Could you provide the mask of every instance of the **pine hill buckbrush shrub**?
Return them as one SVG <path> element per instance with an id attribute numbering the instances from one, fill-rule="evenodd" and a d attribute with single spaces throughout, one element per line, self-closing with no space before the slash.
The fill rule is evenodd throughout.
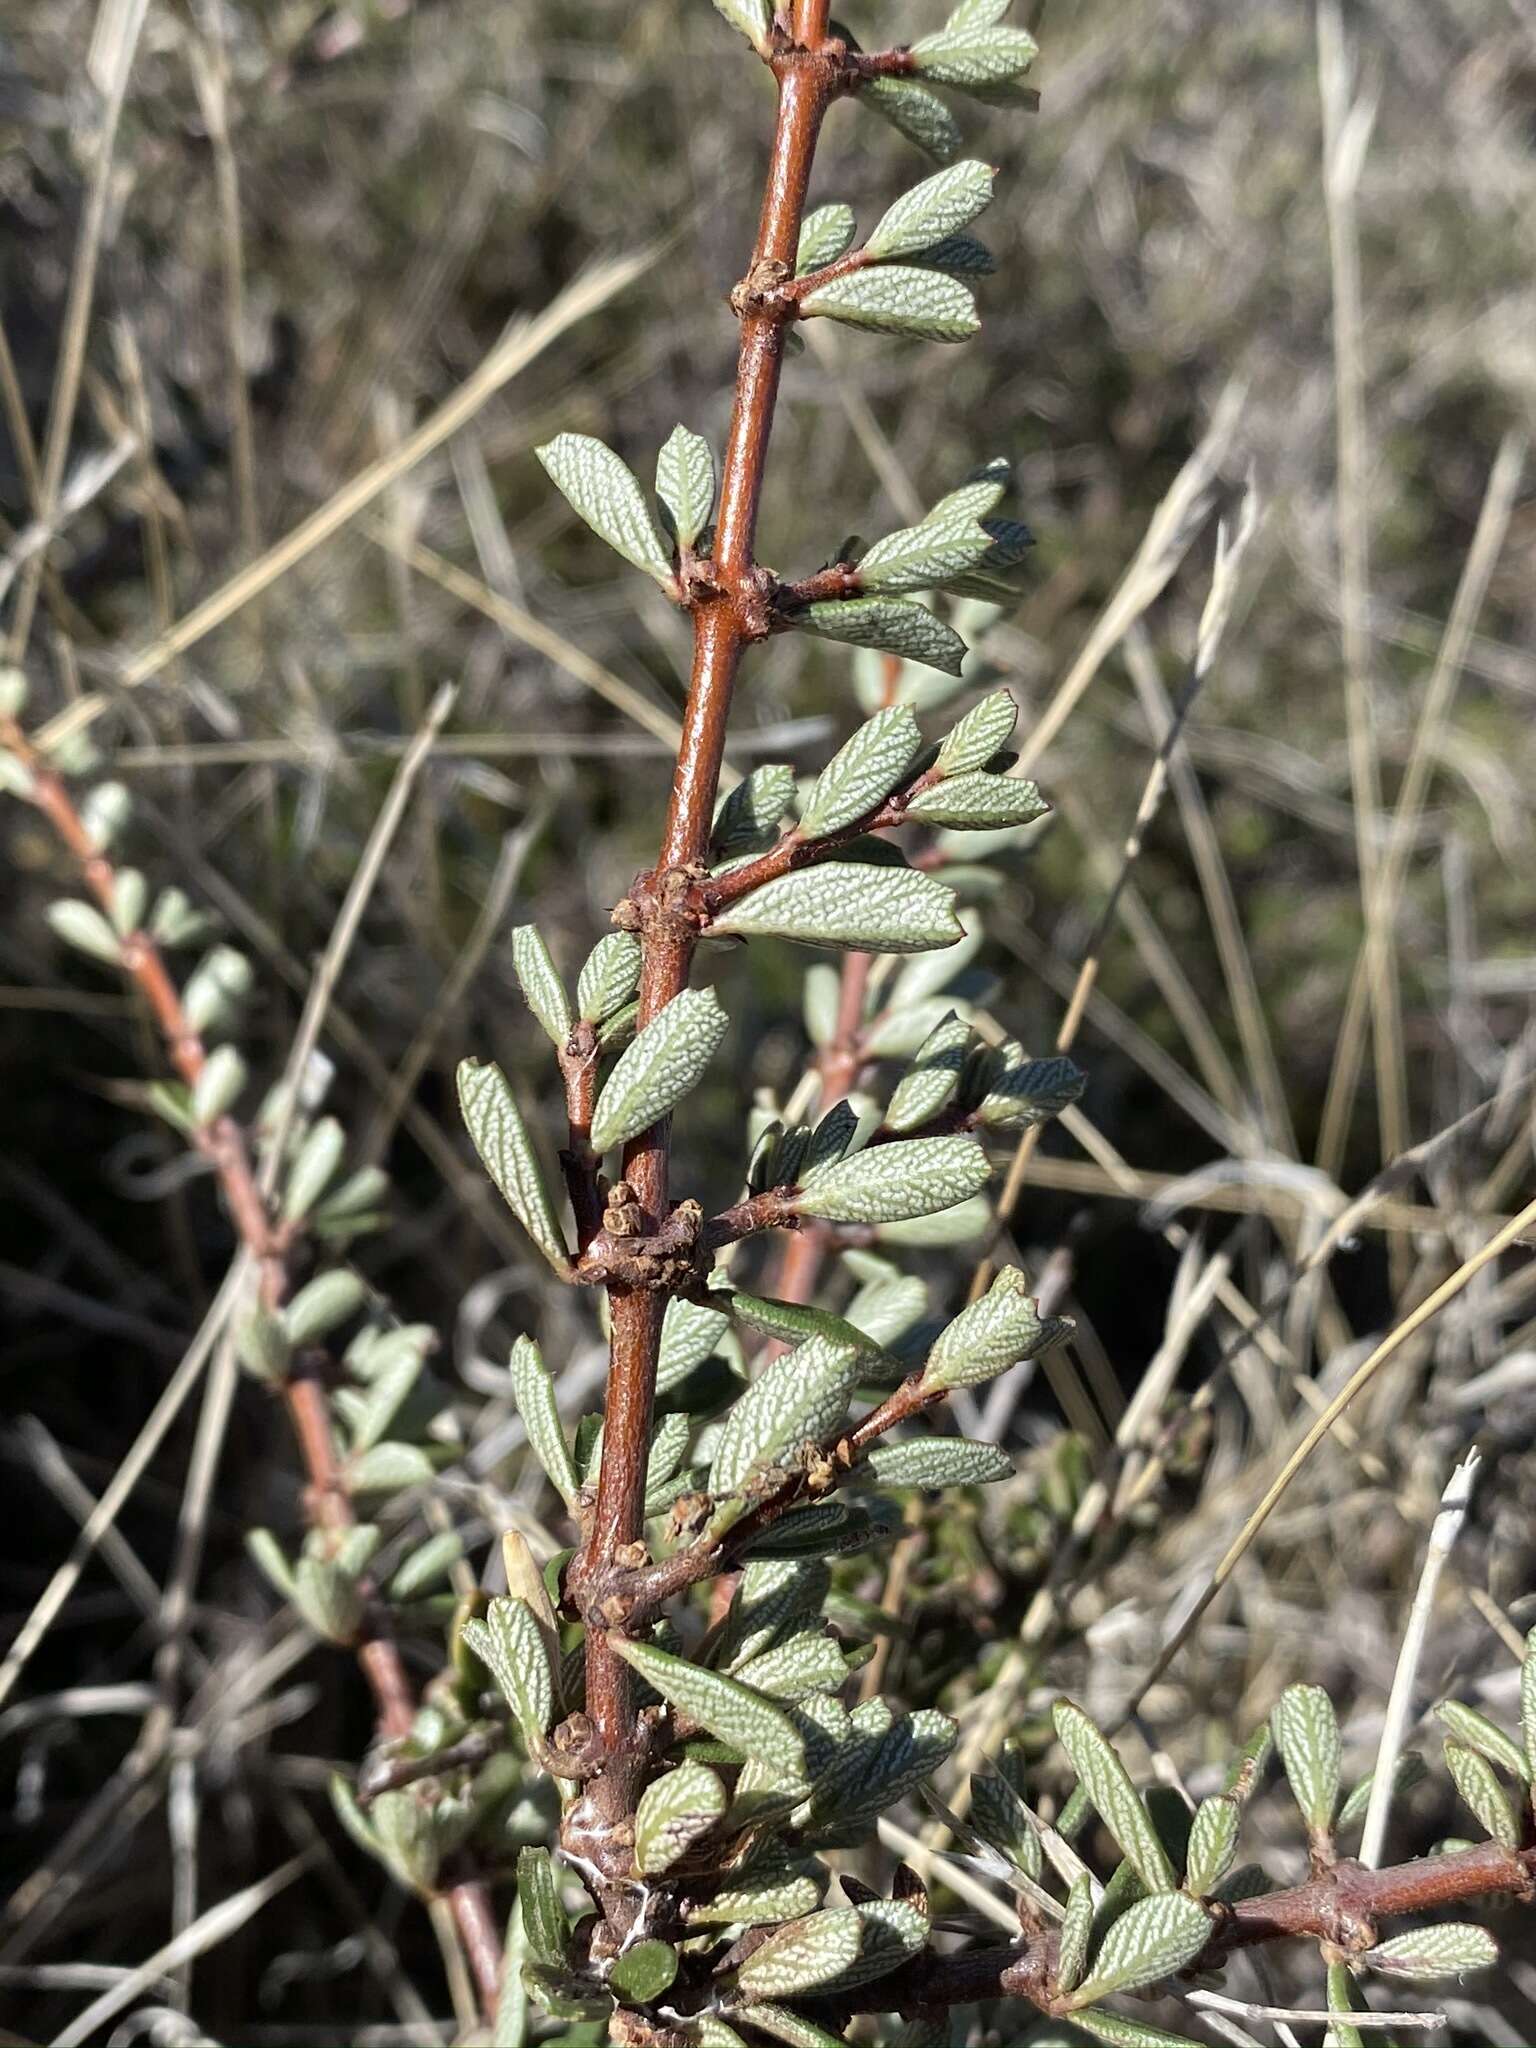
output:
<path id="1" fill-rule="evenodd" d="M 1492 1938 L 1450 1906 L 1536 1886 L 1536 1643 L 1527 1646 L 1518 1735 L 1446 1701 L 1447 1767 L 1479 1834 L 1404 1865 L 1370 1869 L 1345 1853 L 1369 1792 L 1340 1785 L 1340 1734 L 1326 1694 L 1297 1684 L 1194 1809 L 1138 1790 L 1107 1733 L 1067 1699 L 1053 1725 L 1074 1788 L 1048 1825 L 1016 1752 L 970 1776 L 964 1817 L 938 1809 L 1018 1912 L 1015 1939 L 954 1938 L 910 1864 L 879 1893 L 847 1869 L 894 1807 L 921 1794 L 957 1747 L 954 1721 L 849 1688 L 870 1650 L 827 1619 L 833 1558 L 873 1549 L 900 1532 L 902 1490 L 981 1486 L 1011 1472 L 1001 1451 L 932 1426 L 950 1398 L 1040 1355 L 1069 1331 L 1011 1266 L 940 1326 L 899 1252 L 971 1237 L 995 1148 L 1073 1104 L 1083 1084 L 1072 1062 L 981 1037 L 963 994 L 988 835 L 1027 827 L 1047 806 L 1009 751 L 1017 706 L 997 689 L 950 723 L 966 642 L 923 598 L 997 599 L 1030 544 L 997 459 L 961 474 L 921 520 L 793 581 L 756 560 L 755 527 L 782 362 L 809 318 L 920 340 L 963 342 L 979 325 L 973 286 L 992 266 L 971 228 L 993 197 L 992 169 L 963 156 L 951 98 L 1024 109 L 1034 45 L 1000 0 L 967 0 L 912 46 L 864 52 L 815 0 L 715 0 L 778 82 L 759 238 L 730 302 L 741 327 L 735 405 L 722 457 L 680 424 L 657 455 L 654 497 L 600 440 L 560 432 L 538 455 L 575 513 L 692 618 L 695 663 L 660 849 L 569 987 L 535 925 L 512 934 L 514 969 L 564 1090 L 563 1204 L 508 1077 L 473 1057 L 458 1070 L 462 1117 L 495 1187 L 561 1283 L 591 1292 L 611 1335 L 605 1404 L 567 1435 L 552 1363 L 523 1335 L 508 1363 L 521 1423 L 570 1524 L 572 1548 L 545 1571 L 517 1533 L 505 1537 L 506 1594 L 450 1595 L 460 1539 L 445 1532 L 382 1572 L 380 1514 L 450 1455 L 423 1370 L 433 1333 L 379 1319 L 343 1251 L 382 1220 L 388 1187 L 296 1076 L 241 1115 L 250 1080 L 234 1039 L 252 971 L 184 898 L 114 859 L 131 807 L 80 742 L 49 749 L 27 737 L 19 672 L 0 701 L 6 788 L 43 812 L 78 861 L 86 894 L 53 907 L 59 937 L 138 983 L 174 1069 L 152 1101 L 217 1175 L 251 1266 L 237 1333 L 242 1364 L 287 1404 L 306 1466 L 311 1526 L 299 1549 L 258 1530 L 252 1555 L 315 1633 L 356 1653 L 378 1702 L 378 1743 L 360 1772 L 333 1787 L 340 1821 L 406 1888 L 450 1906 L 496 2043 L 542 2038 L 696 2048 L 866 2040 L 875 2015 L 909 2048 L 950 2040 L 953 2008 L 998 2007 L 1003 2041 L 1044 2015 L 1121 2048 L 1173 2041 L 1122 2004 L 1126 1994 L 1187 1990 L 1244 1948 L 1295 1936 L 1315 1942 L 1332 2041 L 1358 2045 L 1362 1977 L 1451 1977 L 1495 1961 Z M 722 1050 L 728 1017 L 692 972 L 709 943 L 803 946 L 842 957 L 807 969 L 805 1011 L 817 1069 L 787 1115 L 753 1128 L 740 1199 L 717 1212 L 671 1184 L 669 1128 Z M 794 631 L 861 649 L 865 719 L 805 787 L 787 766 L 761 765 L 721 793 L 726 726 L 738 668 L 754 643 Z M 937 164 L 860 238 L 850 207 L 804 206 L 822 118 L 842 98 L 882 116 Z M 1282 1887 L 1241 1856 L 1244 1813 L 1274 1752 L 1299 1807 L 1311 1875 Z M 451 1612 L 441 1675 L 418 1697 L 397 1641 Z M 733 1248 L 779 1233 L 778 1292 L 752 1294 L 734 1280 Z M 508 1818 L 534 1780 L 554 1787 L 559 1817 L 547 1842 Z M 855 1285 L 843 1314 L 813 1304 L 830 1258 Z M 878 1100 L 858 1085 L 878 1061 L 901 1063 Z M 1086 1858 L 1091 1837 L 1119 1853 L 1102 1879 Z M 167 962 L 184 948 L 201 955 L 179 983 Z"/>

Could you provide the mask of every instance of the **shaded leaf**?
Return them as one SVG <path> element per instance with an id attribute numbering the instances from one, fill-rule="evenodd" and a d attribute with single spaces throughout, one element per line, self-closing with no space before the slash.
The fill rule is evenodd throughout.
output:
<path id="1" fill-rule="evenodd" d="M 859 88 L 859 101 L 880 115 L 923 152 L 941 163 L 949 163 L 958 153 L 962 142 L 959 127 L 946 104 L 934 92 L 906 77 L 880 77 L 864 81 Z"/>
<path id="2" fill-rule="evenodd" d="M 1433 1711 L 1456 1739 L 1508 1771 L 1517 1779 L 1527 1779 L 1531 1775 L 1522 1746 L 1487 1717 L 1458 1701 L 1447 1699 L 1438 1703 Z"/>
<path id="3" fill-rule="evenodd" d="M 566 1964 L 570 1924 L 560 1901 L 551 1853 L 545 1848 L 531 1845 L 523 1847 L 518 1854 L 516 1882 L 525 1939 L 530 1955 L 536 1963 L 558 1969 Z"/>
<path id="4" fill-rule="evenodd" d="M 1004 1064 L 991 1078 L 988 1089 L 976 1112 L 979 1121 L 992 1129 L 1016 1129 L 1050 1120 L 1080 1098 L 1086 1086 L 1086 1076 L 1071 1060 L 1063 1056 L 1032 1060 L 1027 1058 L 1015 1040 L 1003 1047 Z"/>
<path id="5" fill-rule="evenodd" d="M 765 851 L 778 837 L 780 823 L 793 799 L 796 779 L 793 769 L 785 764 L 765 764 L 753 769 L 719 804 L 711 835 L 711 850 L 718 860 Z"/>
<path id="6" fill-rule="evenodd" d="M 667 1942 L 653 1938 L 642 1940 L 620 1952 L 609 1973 L 609 1985 L 625 1999 L 640 2004 L 651 2003 L 664 1994 L 676 1978 L 679 1962 L 677 1950 Z"/>
<path id="7" fill-rule="evenodd" d="M 1074 1991 L 1083 1980 L 1094 1914 L 1093 1882 L 1085 1869 L 1071 1883 L 1060 1930 L 1056 1975 L 1058 1987 L 1064 1994 Z"/>
<path id="8" fill-rule="evenodd" d="M 841 202 L 820 207 L 805 216 L 800 232 L 795 266 L 797 275 L 823 267 L 841 257 L 853 243 L 856 233 L 856 221 L 852 208 Z"/>

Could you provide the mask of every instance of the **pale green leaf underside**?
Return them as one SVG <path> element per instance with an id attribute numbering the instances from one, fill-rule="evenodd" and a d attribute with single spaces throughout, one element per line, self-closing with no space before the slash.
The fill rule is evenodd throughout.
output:
<path id="1" fill-rule="evenodd" d="M 714 463 L 708 443 L 681 425 L 676 426 L 656 458 L 656 494 L 670 514 L 678 540 L 684 547 L 692 547 L 713 511 L 716 483 Z"/>
<path id="2" fill-rule="evenodd" d="M 859 101 L 882 116 L 910 142 L 940 163 L 948 163 L 958 154 L 962 139 L 960 129 L 950 109 L 939 96 L 913 80 L 895 77 L 882 77 L 866 81 L 859 89 Z"/>
<path id="3" fill-rule="evenodd" d="M 1075 1996 L 1086 2003 L 1113 1993 L 1138 1989 L 1187 1966 L 1198 1956 L 1210 1938 L 1213 1925 L 1205 1909 L 1185 1892 L 1161 1891 L 1132 1903 L 1109 1927 Z"/>
<path id="4" fill-rule="evenodd" d="M 941 342 L 961 342 L 977 333 L 980 323 L 974 296 L 966 285 L 948 273 L 892 263 L 847 272 L 810 291 L 800 303 L 801 317 L 827 317 L 870 331 Z"/>
<path id="5" fill-rule="evenodd" d="M 664 1698 L 718 1738 L 757 1759 L 782 1777 L 803 1778 L 805 1761 L 803 1740 L 783 1708 L 730 1678 L 649 1645 L 610 1636 L 611 1646 Z"/>
<path id="6" fill-rule="evenodd" d="M 899 198 L 880 220 L 865 245 L 869 254 L 882 260 L 916 253 L 968 225 L 991 200 L 994 170 L 982 162 L 968 160 L 948 165 Z"/>
<path id="7" fill-rule="evenodd" d="M 792 623 L 801 630 L 844 643 L 877 649 L 958 677 L 967 649 L 960 635 L 926 608 L 905 597 L 891 596 L 819 601 L 792 615 Z"/>
<path id="8" fill-rule="evenodd" d="M 1003 1268 L 986 1294 L 959 1314 L 938 1337 L 928 1353 L 923 1380 L 927 1387 L 951 1389 L 983 1383 L 1027 1357 L 1032 1357 L 1065 1334 L 1072 1326 L 1064 1319 L 1041 1316 L 1037 1302 L 1028 1292 L 1025 1277 L 1013 1268 Z"/>
<path id="9" fill-rule="evenodd" d="M 667 1114 L 701 1079 L 727 1030 L 728 1021 L 712 989 L 681 991 L 623 1051 L 599 1094 L 589 1138 L 594 1150 L 601 1153 L 628 1140 Z"/>
<path id="10" fill-rule="evenodd" d="M 875 1447 L 865 1461 L 876 1480 L 883 1486 L 937 1488 L 991 1483 L 1011 1476 L 1015 1467 L 1007 1455 L 994 1445 L 962 1439 L 936 1437 Z"/>
<path id="11" fill-rule="evenodd" d="M 827 861 L 762 884 L 713 920 L 711 931 L 720 936 L 779 937 L 834 949 L 853 948 L 895 953 L 920 952 L 951 945 L 963 936 L 953 891 L 934 877 L 909 869 Z"/>
<path id="12" fill-rule="evenodd" d="M 607 934 L 597 942 L 582 969 L 578 980 L 577 1001 L 578 1014 L 584 1022 L 599 1024 L 619 1010 L 633 998 L 637 990 L 641 964 L 641 948 L 638 940 L 631 933 L 615 931 Z"/>
<path id="13" fill-rule="evenodd" d="M 843 828 L 877 808 L 902 780 L 922 744 L 915 717 L 907 706 L 893 706 L 881 711 L 858 728 L 821 771 L 811 791 L 799 821 L 799 833 L 804 839 L 817 840 Z"/>
<path id="14" fill-rule="evenodd" d="M 534 451 L 546 470 L 578 515 L 622 556 L 663 584 L 672 583 L 671 554 L 656 526 L 639 482 L 620 456 L 593 436 L 566 432 Z"/>
<path id="15" fill-rule="evenodd" d="M 979 1145 L 962 1135 L 948 1135 L 924 1139 L 898 1140 L 869 1149 L 821 1171 L 793 1200 L 798 1213 L 837 1222 L 878 1223 L 922 1216 L 954 1207 L 979 1191 L 991 1174 L 989 1165 Z"/>
<path id="16" fill-rule="evenodd" d="M 541 934 L 532 924 L 515 928 L 511 936 L 513 964 L 525 1001 L 555 1045 L 563 1045 L 573 1027 L 574 1020 L 568 997 Z"/>
<path id="17" fill-rule="evenodd" d="M 544 1256 L 561 1272 L 568 1266 L 568 1252 L 532 1144 L 506 1078 L 497 1064 L 466 1060 L 458 1067 L 457 1080 L 461 1112 L 485 1168 L 522 1225 Z"/>
<path id="18" fill-rule="evenodd" d="M 774 1360 L 736 1401 L 719 1433 L 709 1478 L 709 1490 L 717 1495 L 737 1489 L 755 1467 L 784 1463 L 803 1442 L 819 1443 L 841 1422 L 858 1375 L 859 1351 L 821 1336 L 813 1336 L 797 1349 Z"/>
<path id="19" fill-rule="evenodd" d="M 918 822 L 949 829 L 996 829 L 1027 824 L 1045 814 L 1049 807 L 1035 783 L 1001 774 L 978 771 L 952 775 L 920 792 L 908 806 L 908 815 Z"/>

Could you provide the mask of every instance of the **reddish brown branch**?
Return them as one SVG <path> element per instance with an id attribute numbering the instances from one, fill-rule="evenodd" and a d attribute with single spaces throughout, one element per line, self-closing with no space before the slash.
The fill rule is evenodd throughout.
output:
<path id="1" fill-rule="evenodd" d="M 271 1311 L 280 1308 L 288 1290 L 291 1237 L 271 1215 L 257 1182 L 243 1128 L 225 1115 L 195 1130 L 192 1141 L 216 1173 L 235 1231 L 256 1265 L 261 1303 Z M 306 1473 L 305 1511 L 313 1527 L 339 1533 L 357 1520 L 337 1451 L 325 1389 L 312 1360 L 301 1356 L 280 1388 Z M 30 798 L 79 865 L 82 880 L 110 919 L 118 882 L 113 864 L 96 848 L 66 784 L 13 720 L 0 721 L 0 742 L 21 760 L 31 776 Z M 189 1089 L 195 1090 L 206 1065 L 206 1051 L 187 1017 L 179 990 L 151 933 L 138 929 L 121 940 L 121 964 L 151 1013 L 172 1066 Z M 408 1733 L 417 1711 L 414 1690 L 383 1613 L 374 1605 L 355 1655 L 374 1696 L 381 1735 L 394 1740 Z M 501 1975 L 501 1941 L 484 1886 L 461 1882 L 446 1893 L 486 2013 L 495 2014 Z"/>
<path id="2" fill-rule="evenodd" d="M 779 99 L 759 226 L 742 307 L 735 400 L 723 463 L 709 587 L 694 602 L 694 660 L 668 809 L 650 894 L 657 907 L 643 924 L 638 1029 L 642 1029 L 686 986 L 698 930 L 694 922 L 668 906 L 697 870 L 707 850 L 736 672 L 744 646 L 763 633 L 763 589 L 754 558 L 757 516 L 791 309 L 781 294 L 757 290 L 760 280 L 791 278 L 820 123 L 832 99 L 855 82 L 843 43 L 828 40 L 827 0 L 795 0 L 790 21 L 792 45 L 773 54 Z M 569 1578 L 578 1600 L 607 1581 L 617 1553 L 640 1537 L 663 1300 L 657 1293 L 617 1286 L 610 1291 L 611 1344 L 602 1465 L 589 1531 Z M 594 1620 L 588 1603 L 587 1710 L 614 1765 L 594 1789 L 595 1805 L 609 1824 L 623 1823 L 638 1791 L 631 1675 Z M 622 1172 L 642 1213 L 642 1230 L 655 1233 L 666 1220 L 669 1200 L 669 1121 L 664 1119 L 626 1145 Z"/>

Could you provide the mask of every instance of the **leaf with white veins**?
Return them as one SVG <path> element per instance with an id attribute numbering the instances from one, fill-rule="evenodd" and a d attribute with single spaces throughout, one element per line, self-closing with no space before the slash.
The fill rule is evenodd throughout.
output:
<path id="1" fill-rule="evenodd" d="M 712 989 L 685 989 L 671 1000 L 621 1054 L 600 1093 L 592 1119 L 590 1143 L 599 1154 L 621 1144 L 667 1115 L 702 1077 L 726 1032 L 728 1020 Z"/>
<path id="2" fill-rule="evenodd" d="M 902 781 L 921 746 L 921 737 L 911 710 L 903 705 L 884 709 L 859 727 L 819 774 L 799 820 L 799 834 L 808 841 L 823 838 L 876 809 Z"/>
<path id="3" fill-rule="evenodd" d="M 564 1273 L 569 1265 L 568 1252 L 530 1138 L 504 1074 L 498 1065 L 470 1060 L 461 1061 L 456 1074 L 462 1115 L 484 1166 L 528 1235 L 557 1271 Z"/>
<path id="4" fill-rule="evenodd" d="M 539 460 L 578 515 L 621 556 L 668 588 L 673 582 L 670 552 L 654 523 L 639 482 L 623 460 L 603 442 L 590 435 L 565 432 L 535 451 Z"/>

